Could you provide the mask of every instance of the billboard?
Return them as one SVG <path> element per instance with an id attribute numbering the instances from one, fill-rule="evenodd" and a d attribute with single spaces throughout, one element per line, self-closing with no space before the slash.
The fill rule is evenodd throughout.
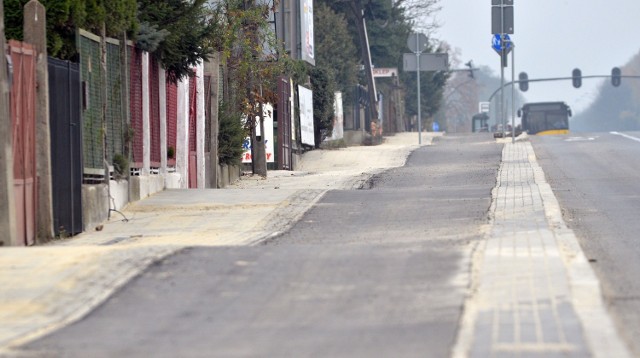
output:
<path id="1" fill-rule="evenodd" d="M 396 78 L 398 75 L 398 69 L 396 68 L 374 68 L 372 69 L 373 77 L 376 78 L 390 78 L 395 76 Z"/>
<path id="2" fill-rule="evenodd" d="M 301 135 L 301 142 L 306 145 L 315 146 L 313 111 L 313 94 L 311 90 L 299 85 L 298 86 L 300 117 Z"/>
<path id="3" fill-rule="evenodd" d="M 301 59 L 315 66 L 315 54 L 314 33 L 313 10 L 313 0 L 300 0 L 301 17 L 300 21 L 301 29 L 300 27 L 301 41 Z"/>
<path id="4" fill-rule="evenodd" d="M 294 94 L 295 96 L 293 79 L 290 79 L 290 95 L 291 93 L 290 101 L 291 105 L 290 112 L 293 117 L 296 112 L 295 111 L 295 105 Z M 291 138 L 293 143 L 297 143 L 297 136 L 296 121 L 292 119 L 291 122 Z"/>
<path id="5" fill-rule="evenodd" d="M 268 163 L 273 163 L 275 158 L 274 157 L 273 120 L 273 106 L 269 103 L 263 105 L 264 130 L 265 132 L 264 140 L 266 159 Z M 242 163 L 252 163 L 251 150 L 251 142 L 250 137 L 246 137 L 243 143 L 244 152 L 242 156 Z M 257 115 L 256 120 L 256 135 L 259 136 L 261 135 L 259 123 L 259 118 Z"/>

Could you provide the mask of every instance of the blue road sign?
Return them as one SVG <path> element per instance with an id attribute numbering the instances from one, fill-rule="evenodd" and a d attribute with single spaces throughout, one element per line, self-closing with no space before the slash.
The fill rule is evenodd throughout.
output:
<path id="1" fill-rule="evenodd" d="M 494 34 L 492 40 L 492 47 L 499 55 L 502 51 L 502 46 L 501 35 L 499 34 Z M 510 40 L 511 40 L 508 34 L 506 34 L 502 36 L 504 36 L 505 44 L 505 51 L 508 53 L 511 49 L 512 45 Z"/>

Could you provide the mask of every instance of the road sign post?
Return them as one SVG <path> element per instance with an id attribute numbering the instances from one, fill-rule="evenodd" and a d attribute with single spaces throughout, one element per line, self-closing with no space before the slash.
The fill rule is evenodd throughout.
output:
<path id="1" fill-rule="evenodd" d="M 492 0 L 492 33 L 497 34 L 514 34 L 514 7 L 513 0 Z"/>
<path id="2" fill-rule="evenodd" d="M 419 144 L 422 144 L 421 133 L 422 129 L 421 118 L 421 94 L 420 71 L 443 71 L 447 69 L 448 65 L 448 53 L 421 54 L 428 48 L 428 38 L 423 34 L 417 34 L 415 33 L 410 35 L 407 41 L 407 46 L 414 53 L 407 53 L 403 54 L 403 71 L 416 71 L 417 81 L 417 115 L 418 133 Z"/>
<path id="3" fill-rule="evenodd" d="M 505 134 L 506 120 L 505 115 L 505 106 L 506 102 L 504 96 L 504 68 L 508 65 L 507 60 L 507 56 L 511 49 L 512 43 L 507 34 L 514 34 L 514 13 L 513 0 L 491 0 L 492 10 L 492 33 L 494 34 L 492 46 L 499 54 L 501 59 L 501 81 L 500 110 L 502 129 L 502 138 Z M 512 60 L 515 58 L 512 55 Z"/>

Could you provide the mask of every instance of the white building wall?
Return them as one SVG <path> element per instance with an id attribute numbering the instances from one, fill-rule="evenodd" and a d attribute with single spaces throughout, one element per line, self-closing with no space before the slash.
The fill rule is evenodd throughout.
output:
<path id="1" fill-rule="evenodd" d="M 150 144 L 151 140 L 150 125 L 150 102 L 149 79 L 149 56 L 148 52 L 142 52 L 142 108 L 143 130 L 143 162 L 142 175 L 150 175 Z"/>
<path id="2" fill-rule="evenodd" d="M 180 177 L 179 182 L 179 188 L 188 188 L 188 170 L 189 150 L 188 143 L 189 95 L 189 78 L 185 78 L 178 82 L 177 115 L 177 128 L 176 161 L 176 172 Z"/>
<path id="3" fill-rule="evenodd" d="M 159 88 L 160 86 L 159 95 L 160 121 L 160 130 L 161 162 L 160 175 L 167 175 L 167 109 L 166 86 L 166 77 L 165 70 L 158 64 L 159 70 Z"/>
<path id="4" fill-rule="evenodd" d="M 201 189 L 205 189 L 205 174 L 206 170 L 205 163 L 205 104 L 204 81 L 204 65 L 201 63 L 196 66 L 196 86 L 197 90 L 196 111 L 196 139 L 197 161 L 197 188 Z"/>

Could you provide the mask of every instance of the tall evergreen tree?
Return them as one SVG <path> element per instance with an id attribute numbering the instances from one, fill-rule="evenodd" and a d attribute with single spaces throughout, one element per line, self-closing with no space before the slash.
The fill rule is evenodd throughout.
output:
<path id="1" fill-rule="evenodd" d="M 137 44 L 144 50 L 153 51 L 154 55 L 160 60 L 170 80 L 175 82 L 180 79 L 193 74 L 192 68 L 213 52 L 209 40 L 217 24 L 211 20 L 207 6 L 207 0 L 195 0 L 191 1 L 177 0 L 138 0 L 138 19 L 141 24 L 138 35 L 142 35 Z M 149 41 L 149 37 L 156 36 L 156 41 Z M 149 47 L 150 43 L 156 46 Z"/>
<path id="2" fill-rule="evenodd" d="M 352 93 L 352 88 L 357 82 L 358 68 L 357 70 L 358 59 L 357 50 L 354 44 L 353 38 L 349 32 L 347 21 L 343 14 L 338 14 L 327 5 L 323 3 L 319 3 L 314 10 L 314 24 L 316 33 L 323 34 L 317 39 L 316 48 L 316 66 L 328 70 L 328 74 L 336 84 L 336 89 L 348 94 Z"/>
<path id="3" fill-rule="evenodd" d="M 311 83 L 313 94 L 313 98 L 314 134 L 316 147 L 318 148 L 324 139 L 332 133 L 333 127 L 334 99 L 335 83 L 330 76 L 331 70 L 323 67 L 316 66 L 310 71 Z"/>

